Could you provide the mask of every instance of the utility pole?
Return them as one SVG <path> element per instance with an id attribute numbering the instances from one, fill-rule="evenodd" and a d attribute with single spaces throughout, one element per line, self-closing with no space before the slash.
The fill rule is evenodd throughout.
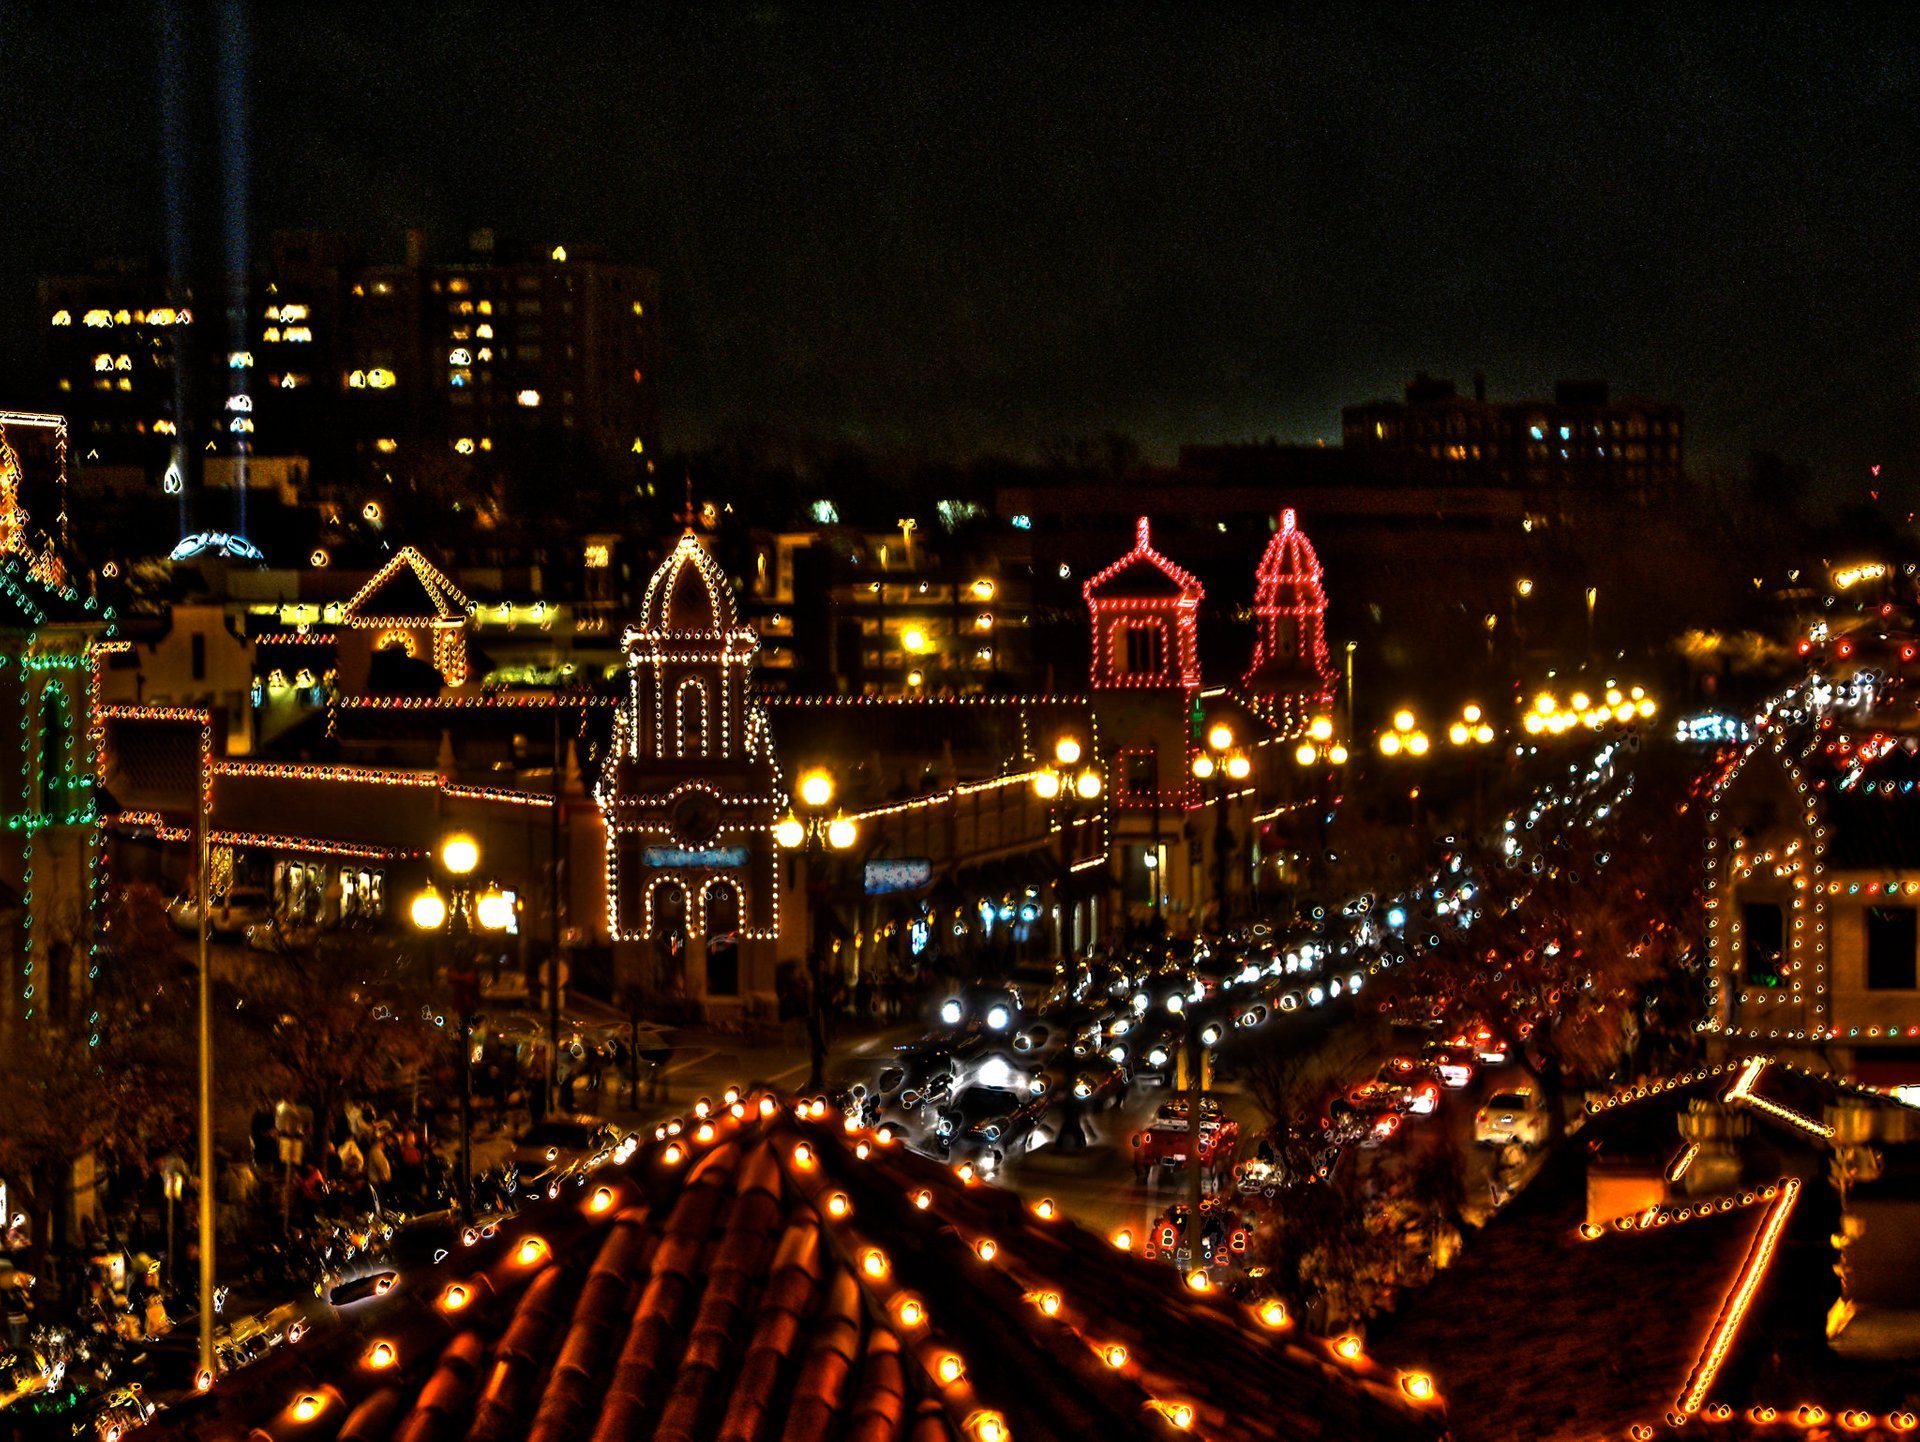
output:
<path id="1" fill-rule="evenodd" d="M 1201 1244 L 1203 1232 L 1201 1221 L 1202 1186 L 1200 1147 L 1202 1125 L 1203 1081 L 1203 1051 L 1199 1035 L 1200 1029 L 1190 1011 L 1185 1015 L 1189 1117 L 1188 1154 L 1188 1197 L 1187 1246 L 1190 1271 L 1202 1270 Z"/>
<path id="2" fill-rule="evenodd" d="M 213 1324 L 216 1299 L 215 1273 L 214 1136 L 211 976 L 209 954 L 210 903 L 210 802 L 211 718 L 202 731 L 198 810 L 198 880 L 197 891 L 199 990 L 198 1003 L 198 1148 L 199 1294 L 200 1306 L 198 1335 L 200 1372 L 210 1380 L 214 1369 Z"/>

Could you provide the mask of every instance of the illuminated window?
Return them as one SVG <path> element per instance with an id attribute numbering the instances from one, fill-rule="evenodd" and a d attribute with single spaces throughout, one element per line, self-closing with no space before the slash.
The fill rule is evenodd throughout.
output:
<path id="1" fill-rule="evenodd" d="M 494 329 L 490 323 L 481 323 L 475 328 L 474 335 L 476 339 L 489 340 L 494 339 Z"/>
<path id="2" fill-rule="evenodd" d="M 610 547 L 603 543 L 591 543 L 586 546 L 584 552 L 584 566 L 589 569 L 604 569 L 610 566 Z"/>
<path id="3" fill-rule="evenodd" d="M 263 330 L 262 339 L 264 343 L 278 343 L 281 339 L 281 333 L 279 327 L 269 326 Z"/>
<path id="4" fill-rule="evenodd" d="M 393 438 L 384 438 L 377 438 L 374 444 L 377 451 L 382 454 L 391 454 L 397 451 L 397 440 Z"/>
<path id="5" fill-rule="evenodd" d="M 1747 982 L 1751 985 L 1768 988 L 1778 988 L 1784 980 L 1784 916 L 1782 907 L 1774 903 L 1746 903 L 1741 906 L 1742 960 Z"/>
<path id="6" fill-rule="evenodd" d="M 472 455 L 475 450 L 475 443 L 472 437 L 460 437 L 453 442 L 455 451 L 462 455 Z"/>
<path id="7" fill-rule="evenodd" d="M 520 406 L 530 408 L 538 407 L 541 403 L 541 395 L 538 390 L 529 388 L 519 391 L 516 396 L 516 401 Z"/>
<path id="8" fill-rule="evenodd" d="M 86 312 L 81 323 L 87 327 L 100 328 L 110 327 L 112 323 L 111 313 L 103 309 L 94 309 Z"/>
<path id="9" fill-rule="evenodd" d="M 63 309 L 54 312 L 50 318 L 50 325 L 60 327 L 70 326 L 72 322 L 71 312 Z"/>
<path id="10" fill-rule="evenodd" d="M 382 368 L 370 369 L 366 374 L 366 384 L 369 388 L 384 389 L 393 387 L 396 383 L 396 376 L 391 370 Z"/>
<path id="11" fill-rule="evenodd" d="M 305 326 L 289 326 L 283 328 L 282 339 L 288 343 L 306 343 L 312 341 L 312 333 L 310 328 Z"/>
<path id="12" fill-rule="evenodd" d="M 631 308 L 633 316 L 641 316 L 645 314 L 644 305 L 639 301 L 633 301 Z"/>
<path id="13" fill-rule="evenodd" d="M 1914 990 L 1916 986 L 1916 910 L 1907 906 L 1881 906 L 1865 908 L 1866 987 L 1870 990 Z"/>
<path id="14" fill-rule="evenodd" d="M 283 304 L 280 309 L 280 320 L 285 321 L 299 321 L 308 319 L 310 314 L 309 307 L 304 304 Z"/>
<path id="15" fill-rule="evenodd" d="M 1127 624 L 1117 628 L 1122 634 L 1124 649 L 1124 669 L 1127 673 L 1153 675 L 1163 671 L 1165 663 L 1165 630 L 1157 620 L 1149 623 Z"/>
<path id="16" fill-rule="evenodd" d="M 472 359 L 470 351 L 464 348 L 455 348 L 449 352 L 449 364 L 453 366 L 462 367 L 470 365 Z"/>
<path id="17" fill-rule="evenodd" d="M 679 755 L 683 757 L 705 757 L 707 753 L 708 716 L 706 687 L 698 679 L 688 678 L 680 684 L 675 697 L 675 728 Z"/>
<path id="18" fill-rule="evenodd" d="M 96 354 L 93 359 L 93 369 L 97 372 L 111 371 L 113 367 L 113 357 L 109 354 Z"/>
<path id="19" fill-rule="evenodd" d="M 230 369 L 237 370 L 249 368 L 254 365 L 254 359 L 251 351 L 234 351 L 228 353 L 228 364 Z"/>

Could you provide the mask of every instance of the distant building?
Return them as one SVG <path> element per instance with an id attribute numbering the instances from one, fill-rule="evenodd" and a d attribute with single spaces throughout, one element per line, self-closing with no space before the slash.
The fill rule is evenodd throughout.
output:
<path id="1" fill-rule="evenodd" d="M 1407 385 L 1403 401 L 1376 401 L 1343 408 L 1343 449 L 1365 458 L 1398 480 L 1445 485 L 1516 487 L 1533 492 L 1581 491 L 1643 504 L 1676 490 L 1682 479 L 1682 411 L 1676 404 L 1611 397 L 1606 381 L 1561 381 L 1551 401 L 1488 402 L 1478 380 L 1473 398 L 1457 395 L 1453 381 L 1421 375 Z"/>
<path id="2" fill-rule="evenodd" d="M 363 265 L 341 236 L 288 231 L 274 236 L 262 269 L 233 291 L 217 276 L 174 285 L 164 274 L 135 266 L 46 279 L 39 286 L 43 386 L 48 399 L 70 414 L 81 462 L 141 467 L 158 481 L 172 468 L 191 485 L 207 455 L 307 456 L 328 472 L 355 462 L 365 469 L 529 459 L 570 441 L 643 479 L 658 449 L 658 275 L 557 245 L 534 258 L 498 260 L 484 231 L 466 261 L 430 262 L 417 232 L 401 265 Z"/>
<path id="3" fill-rule="evenodd" d="M 832 526 L 805 531 L 753 533 L 752 571 L 744 586 L 744 613 L 763 639 L 762 684 L 774 692 L 822 692 L 874 696 L 966 695 L 1027 689 L 1033 684 L 1030 636 L 1031 586 L 1024 542 L 1005 541 L 984 551 L 912 529 L 874 534 Z"/>
<path id="4" fill-rule="evenodd" d="M 1709 971 L 1707 1030 L 1717 1049 L 1754 1050 L 1819 1064 L 1868 1084 L 1920 1096 L 1920 740 L 1870 679 L 1808 682 L 1730 765 L 1711 796 L 1707 905 Z"/>

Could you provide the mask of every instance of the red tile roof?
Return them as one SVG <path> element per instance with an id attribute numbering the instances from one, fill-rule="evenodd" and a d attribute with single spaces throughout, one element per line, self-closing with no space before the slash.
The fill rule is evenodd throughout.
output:
<path id="1" fill-rule="evenodd" d="M 710 1142 L 666 1137 L 511 1219 L 440 1265 L 401 1277 L 386 1295 L 341 1308 L 338 1316 L 159 1419 L 157 1437 L 395 1442 L 656 1438 L 690 1442 L 930 1442 L 953 1439 L 1084 1442 L 1187 1435 L 1224 1439 L 1422 1439 L 1446 1434 L 1442 1406 L 1404 1396 L 1398 1375 L 1364 1358 L 1343 1362 L 1322 1342 L 1262 1329 L 1248 1308 L 1224 1298 L 1186 1296 L 1173 1274 L 927 1159 L 776 1107 L 765 1121 L 750 1103 L 742 1120 L 719 1113 Z M 379 1341 L 395 1349 L 391 1366 L 368 1365 Z"/>

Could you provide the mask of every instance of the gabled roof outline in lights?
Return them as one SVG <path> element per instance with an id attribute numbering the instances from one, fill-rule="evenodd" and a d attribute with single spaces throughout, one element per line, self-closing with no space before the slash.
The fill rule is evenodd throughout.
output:
<path id="1" fill-rule="evenodd" d="M 366 627 L 465 622 L 473 609 L 473 602 L 416 548 L 408 545 L 392 558 L 349 599 L 340 616 L 347 626 Z M 415 598 L 408 597 L 400 610 L 375 611 L 374 604 L 388 588 L 395 588 L 395 598 L 403 597 L 409 581 L 424 593 L 428 611 Z"/>
<path id="2" fill-rule="evenodd" d="M 731 582 L 689 527 L 649 579 L 635 630 L 652 635 L 731 639 L 739 629 Z M 687 624 L 684 577 L 689 566 L 704 592 L 705 604 L 697 624 Z"/>
<path id="3" fill-rule="evenodd" d="M 1181 601 L 1196 604 L 1204 598 L 1204 589 L 1196 577 L 1174 563 L 1152 546 L 1150 538 L 1150 518 L 1143 515 L 1136 519 L 1136 541 L 1132 549 L 1082 584 L 1083 599 L 1092 607 L 1120 576 L 1133 567 L 1144 565 L 1152 568 L 1168 583 Z"/>

